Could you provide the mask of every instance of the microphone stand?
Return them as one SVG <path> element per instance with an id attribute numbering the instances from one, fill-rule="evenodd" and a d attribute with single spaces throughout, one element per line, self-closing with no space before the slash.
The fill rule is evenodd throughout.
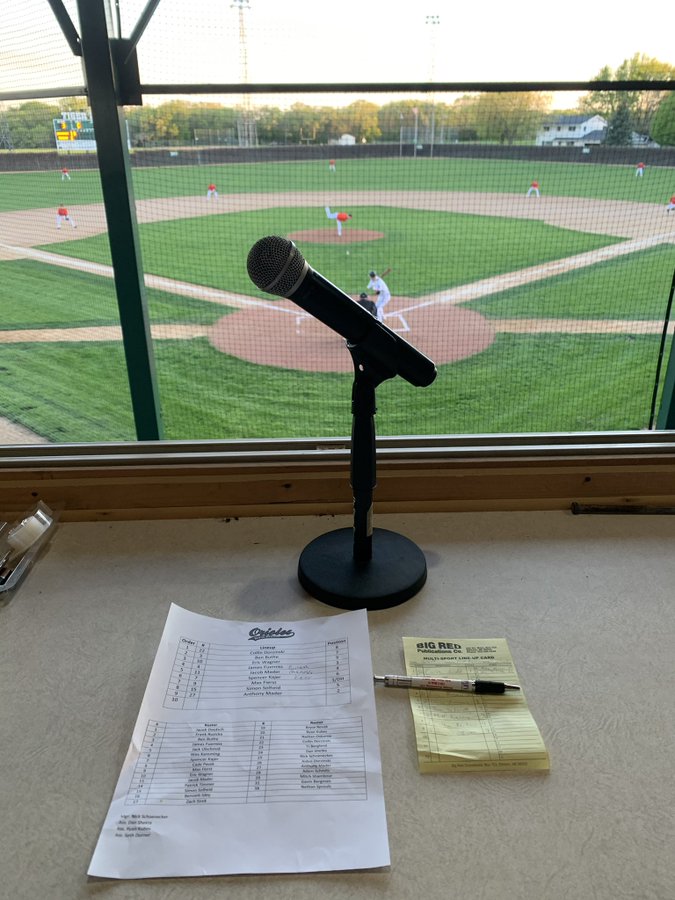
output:
<path id="1" fill-rule="evenodd" d="M 410 540 L 398 533 L 372 527 L 373 492 L 376 485 L 376 450 L 374 416 L 376 412 L 375 388 L 398 373 L 368 351 L 367 342 L 351 345 L 348 341 L 347 347 L 352 357 L 355 373 L 352 389 L 352 424 L 350 478 L 353 494 L 353 528 L 338 529 L 320 536 L 305 547 L 299 559 L 298 577 L 301 584 L 310 595 L 332 606 L 351 610 L 365 608 L 371 610 L 390 608 L 408 600 L 422 588 L 427 578 L 426 560 L 421 550 Z"/>

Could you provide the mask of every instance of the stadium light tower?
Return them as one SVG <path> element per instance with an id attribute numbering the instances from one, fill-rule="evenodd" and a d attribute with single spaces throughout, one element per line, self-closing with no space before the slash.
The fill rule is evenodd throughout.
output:
<path id="1" fill-rule="evenodd" d="M 231 6 L 238 10 L 239 45 L 240 67 L 240 81 L 243 85 L 248 83 L 248 53 L 246 27 L 245 16 L 245 12 L 250 9 L 250 5 L 249 0 L 233 0 Z"/>
<path id="2" fill-rule="evenodd" d="M 238 10 L 239 53 L 240 63 L 240 84 L 247 85 L 249 80 L 248 65 L 248 41 L 247 37 L 245 13 L 250 10 L 249 0 L 233 0 L 231 7 Z M 255 146 L 257 142 L 256 135 L 255 121 L 251 109 L 250 95 L 245 92 L 242 96 L 243 113 L 238 122 L 239 145 L 244 147 Z"/>
<path id="3" fill-rule="evenodd" d="M 437 26 L 440 25 L 440 16 L 432 14 L 425 17 L 425 24 L 431 27 L 430 33 L 431 37 L 430 56 L 430 82 L 433 83 L 435 79 L 437 40 Z M 433 158 L 435 135 L 435 95 L 432 91 L 431 98 L 432 103 L 431 114 L 430 155 Z"/>
<path id="4" fill-rule="evenodd" d="M 435 26 L 440 25 L 440 15 L 425 15 L 425 24 L 432 27 L 430 32 L 431 36 L 430 69 L 430 82 L 435 82 L 435 77 L 436 51 L 437 47 L 437 32 Z"/>

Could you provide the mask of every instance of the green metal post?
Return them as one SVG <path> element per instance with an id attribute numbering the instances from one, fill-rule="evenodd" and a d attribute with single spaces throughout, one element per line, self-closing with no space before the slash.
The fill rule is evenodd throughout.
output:
<path id="1" fill-rule="evenodd" d="M 157 440 L 162 438 L 162 427 L 135 207 L 124 112 L 117 95 L 117 77 L 112 55 L 106 20 L 105 0 L 77 0 L 85 74 L 96 139 L 100 173 L 128 375 L 136 430 L 138 440 Z"/>
<path id="2" fill-rule="evenodd" d="M 672 339 L 670 340 L 671 351 L 666 370 L 660 408 L 657 420 L 657 429 L 662 430 L 675 430 L 675 355 L 672 349 Z M 670 322 L 673 305 L 675 298 L 675 271 L 674 269 L 669 295 L 666 314 L 666 323 Z M 665 346 L 662 345 L 661 352 L 662 354 Z"/>

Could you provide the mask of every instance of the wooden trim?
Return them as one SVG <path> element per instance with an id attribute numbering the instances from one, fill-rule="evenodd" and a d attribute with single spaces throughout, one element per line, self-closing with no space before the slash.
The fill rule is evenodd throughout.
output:
<path id="1" fill-rule="evenodd" d="M 347 463 L 309 461 L 285 464 L 217 464 L 124 466 L 114 465 L 15 467 L 0 468 L 0 509 L 9 515 L 28 509 L 40 500 L 59 510 L 64 521 L 331 514 L 350 514 L 352 500 Z M 675 506 L 675 456 L 655 451 L 651 453 L 550 457 L 531 455 L 521 458 L 395 460 L 378 463 L 378 484 L 375 493 L 375 513 L 444 511 L 570 509 L 571 504 Z"/>

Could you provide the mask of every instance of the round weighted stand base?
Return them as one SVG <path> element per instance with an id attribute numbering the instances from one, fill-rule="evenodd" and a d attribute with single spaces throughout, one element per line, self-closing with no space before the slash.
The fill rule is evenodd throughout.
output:
<path id="1" fill-rule="evenodd" d="M 387 530 L 374 528 L 372 539 L 372 559 L 364 563 L 356 563 L 353 557 L 353 528 L 343 528 L 321 535 L 306 546 L 299 559 L 298 576 L 301 585 L 311 595 L 324 603 L 347 610 L 363 609 L 376 610 L 397 606 L 414 596 L 426 582 L 427 570 L 425 557 L 417 545 L 402 535 Z"/>

